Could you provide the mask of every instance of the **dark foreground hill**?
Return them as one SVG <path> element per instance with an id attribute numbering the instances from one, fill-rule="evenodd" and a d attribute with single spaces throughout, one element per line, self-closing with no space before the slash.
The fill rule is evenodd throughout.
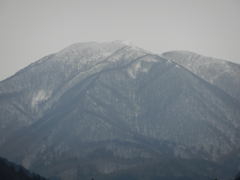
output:
<path id="1" fill-rule="evenodd" d="M 17 165 L 13 163 L 8 161 L 7 159 L 0 157 L 0 179 L 3 180 L 47 180 L 47 179 L 42 177 L 37 174 L 31 172 L 24 168 L 23 166 Z"/>
<path id="2" fill-rule="evenodd" d="M 186 179 L 191 180 L 208 180 L 213 178 L 211 177 L 221 177 L 221 179 L 226 178 L 234 175 L 235 171 L 228 169 L 224 167 L 208 161 L 197 159 L 190 160 L 177 158 L 175 159 L 166 159 L 158 162 L 152 163 L 147 164 L 149 165 L 144 165 L 137 167 L 119 171 L 103 175 L 99 174 L 95 175 L 96 176 L 92 175 L 88 177 L 83 177 L 79 176 L 78 179 L 92 179 L 92 178 L 100 180 L 122 180 L 120 179 L 129 180 L 138 180 L 153 179 L 176 180 L 181 180 Z M 47 180 L 47 179 L 24 168 L 23 166 L 10 162 L 6 159 L 1 157 L 0 160 L 0 179 L 3 180 Z M 56 176 L 49 179 L 56 180 L 60 180 Z M 234 180 L 239 180 L 240 175 L 238 174 Z"/>
<path id="3" fill-rule="evenodd" d="M 64 179 L 74 180 L 80 178 L 96 177 L 103 174 L 116 173 L 168 159 L 180 158 L 184 162 L 188 159 L 200 159 L 210 163 L 227 162 L 225 158 L 240 147 L 240 103 L 238 97 L 239 90 L 236 81 L 229 79 L 228 88 L 223 88 L 226 84 L 225 79 L 222 83 L 220 78 L 214 83 L 196 72 L 166 57 L 153 54 L 124 41 L 115 41 L 110 43 L 83 43 L 75 44 L 55 54 L 50 55 L 32 64 L 0 83 L 0 154 L 18 163 L 47 177 L 55 176 Z M 228 173 L 224 173 L 226 179 L 232 177 L 231 171 L 236 171 L 239 161 L 236 161 L 236 167 L 228 166 Z M 216 76 L 217 68 L 209 68 L 208 76 Z M 192 169 L 190 165 L 186 165 L 186 170 L 195 173 L 200 173 Z M 210 172 L 203 176 L 214 178 Z M 168 175 L 172 174 L 172 170 L 168 170 Z M 171 162 L 167 167 L 172 169 Z M 234 88 L 238 90 L 227 91 Z M 233 68 L 233 72 L 238 71 Z M 161 172 L 157 170 L 157 175 Z"/>

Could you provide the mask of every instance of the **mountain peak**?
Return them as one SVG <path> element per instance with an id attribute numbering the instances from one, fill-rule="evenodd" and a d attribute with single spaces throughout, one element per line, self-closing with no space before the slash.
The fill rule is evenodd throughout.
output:
<path id="1" fill-rule="evenodd" d="M 83 48 L 93 48 L 102 47 L 106 47 L 121 48 L 125 46 L 132 46 L 134 45 L 127 40 L 114 40 L 116 41 L 108 42 L 87 42 L 75 43 L 64 49 L 68 49 Z"/>
<path id="2" fill-rule="evenodd" d="M 77 56 L 87 53 L 96 54 L 103 54 L 108 55 L 113 53 L 122 48 L 126 46 L 133 46 L 129 41 L 123 40 L 115 40 L 117 41 L 107 42 L 101 42 L 103 43 L 97 42 L 90 42 L 76 43 L 71 45 L 57 53 L 57 56 L 61 56 L 65 55 L 69 56 L 70 54 L 74 54 Z"/>
<path id="3" fill-rule="evenodd" d="M 133 45 L 130 41 L 122 39 L 123 40 L 117 40 L 110 42 L 112 43 L 114 43 L 119 44 L 117 43 L 121 44 L 128 45 L 132 46 Z"/>

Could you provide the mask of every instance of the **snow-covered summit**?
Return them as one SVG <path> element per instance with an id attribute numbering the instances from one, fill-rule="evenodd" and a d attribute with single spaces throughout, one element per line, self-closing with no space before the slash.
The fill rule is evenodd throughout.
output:
<path id="1" fill-rule="evenodd" d="M 109 43 L 116 44 L 121 44 L 133 46 L 133 45 L 130 41 L 123 39 L 120 40 L 116 40 Z"/>
<path id="2" fill-rule="evenodd" d="M 77 43 L 73 44 L 57 53 L 55 56 L 56 61 L 63 61 L 71 63 L 71 61 L 75 61 L 78 59 L 82 61 L 89 61 L 89 59 L 94 60 L 100 61 L 104 59 L 119 50 L 125 47 L 134 47 L 129 41 L 123 40 L 116 40 L 118 41 L 109 42 L 105 42 L 101 43 L 97 42 L 91 42 Z"/>
<path id="3" fill-rule="evenodd" d="M 82 53 L 83 49 L 84 51 L 88 50 L 89 51 L 87 52 L 92 51 L 99 53 L 112 53 L 126 46 L 133 46 L 129 41 L 123 40 L 115 40 L 117 41 L 107 42 L 102 42 L 104 43 L 96 42 L 89 42 L 77 43 L 73 44 L 59 52 L 60 53 L 56 53 L 60 56 L 63 55 L 65 53 L 73 52 L 77 52 L 77 51 Z"/>
<path id="4" fill-rule="evenodd" d="M 53 62 L 61 62 L 62 66 L 67 67 L 68 67 L 69 71 L 77 70 L 77 71 L 85 69 L 87 69 L 96 65 L 102 63 L 109 61 L 114 62 L 122 60 L 128 60 L 127 56 L 131 57 L 130 59 L 134 56 L 138 57 L 149 53 L 144 50 L 133 45 L 133 44 L 126 40 L 115 40 L 117 41 L 98 43 L 100 42 L 91 42 L 77 43 L 73 44 L 57 53 L 54 56 L 51 60 Z M 122 57 L 124 54 L 124 58 Z"/>

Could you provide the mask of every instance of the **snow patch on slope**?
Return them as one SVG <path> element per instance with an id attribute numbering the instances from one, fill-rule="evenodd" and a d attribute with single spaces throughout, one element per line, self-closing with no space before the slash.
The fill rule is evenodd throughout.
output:
<path id="1" fill-rule="evenodd" d="M 144 65 L 144 62 L 155 62 L 155 59 L 151 58 L 144 58 L 143 61 L 139 61 L 136 63 L 135 63 L 127 69 L 128 75 L 133 78 L 135 79 L 139 73 L 143 72 L 146 73 L 149 71 L 150 66 L 145 65 L 147 64 Z"/>
<path id="2" fill-rule="evenodd" d="M 34 108 L 35 107 L 40 103 L 50 98 L 51 97 L 51 93 L 47 93 L 47 92 L 43 90 L 39 90 L 41 91 L 37 91 L 39 92 L 35 94 L 32 99 L 31 106 Z"/>
<path id="3" fill-rule="evenodd" d="M 131 78 L 136 78 L 137 74 L 141 67 L 141 63 L 139 62 L 132 67 L 128 68 L 128 72 L 129 76 L 133 77 Z"/>

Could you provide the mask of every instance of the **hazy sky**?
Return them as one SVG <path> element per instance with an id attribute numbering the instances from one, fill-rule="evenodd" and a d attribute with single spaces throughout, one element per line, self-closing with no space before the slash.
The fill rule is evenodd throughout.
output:
<path id="1" fill-rule="evenodd" d="M 57 52 L 73 43 L 90 41 L 105 42 L 121 39 L 129 40 L 132 44 L 155 53 L 161 53 L 173 50 L 186 50 L 196 52 L 206 56 L 210 56 L 240 63 L 240 0 L 0 0 L 0 81 L 12 75 L 17 71 L 46 55 Z"/>

